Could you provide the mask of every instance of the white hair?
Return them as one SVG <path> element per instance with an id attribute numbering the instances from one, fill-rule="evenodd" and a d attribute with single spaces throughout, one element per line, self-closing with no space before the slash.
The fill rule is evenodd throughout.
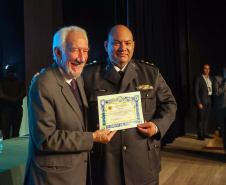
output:
<path id="1" fill-rule="evenodd" d="M 88 44 L 88 40 L 87 33 L 84 29 L 77 26 L 68 26 L 70 27 L 65 27 L 60 29 L 60 30 L 56 32 L 53 38 L 53 47 L 52 45 L 53 51 L 53 58 L 56 62 L 57 60 L 57 58 L 54 51 L 55 48 L 58 47 L 64 51 L 65 51 L 66 47 L 65 43 L 66 37 L 67 36 L 69 32 L 73 31 L 77 31 L 82 33 L 84 36 Z"/>

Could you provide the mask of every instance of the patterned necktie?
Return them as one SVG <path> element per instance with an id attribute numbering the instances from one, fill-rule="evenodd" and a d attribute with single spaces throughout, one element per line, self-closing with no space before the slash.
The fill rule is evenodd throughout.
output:
<path id="1" fill-rule="evenodd" d="M 71 83 L 70 83 L 72 88 L 75 90 L 77 89 L 76 83 L 75 79 L 72 79 Z"/>
<path id="2" fill-rule="evenodd" d="M 75 79 L 72 79 L 71 84 L 70 82 L 71 86 L 70 87 L 75 98 L 78 104 L 83 115 L 84 116 L 83 104 L 81 98 L 79 91 L 77 87 L 77 85 Z"/>

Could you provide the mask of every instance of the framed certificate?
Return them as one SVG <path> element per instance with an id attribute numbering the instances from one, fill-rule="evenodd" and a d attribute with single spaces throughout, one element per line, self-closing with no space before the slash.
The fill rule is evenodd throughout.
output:
<path id="1" fill-rule="evenodd" d="M 117 94 L 102 96 L 98 96 L 98 103 L 99 121 L 99 125 L 100 129 L 120 130 L 125 129 L 136 127 L 137 127 L 137 124 L 140 124 L 144 122 L 142 109 L 140 92 L 138 91 L 134 92 Z"/>

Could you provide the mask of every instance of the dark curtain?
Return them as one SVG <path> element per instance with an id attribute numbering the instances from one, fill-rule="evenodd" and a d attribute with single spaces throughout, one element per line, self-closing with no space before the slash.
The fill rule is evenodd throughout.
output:
<path id="1" fill-rule="evenodd" d="M 2 26 L 3 24 L 3 4 L 4 3 L 0 2 L 0 26 L 1 24 L 0 29 L 0 81 L 3 77 L 3 53 L 2 49 L 3 50 L 2 38 L 3 30 L 2 32 L 3 28 Z"/>
<path id="2" fill-rule="evenodd" d="M 52 41 L 54 33 L 62 26 L 62 0 L 46 1 L 36 1 L 24 0 L 24 25 L 25 57 L 25 61 L 26 65 L 25 66 L 26 73 L 27 93 L 29 90 L 30 83 L 33 76 L 38 72 L 42 70 L 40 69 L 46 68 L 53 63 L 52 46 Z"/>
<path id="3" fill-rule="evenodd" d="M 185 131 L 184 127 L 185 125 L 185 114 L 188 100 L 186 88 L 190 81 L 187 81 L 188 67 L 187 47 L 186 18 L 186 3 L 178 2 L 174 0 L 128 0 L 127 2 L 128 10 L 127 25 L 133 33 L 135 42 L 135 49 L 133 58 L 140 59 L 154 63 L 159 69 L 166 82 L 170 87 L 175 97 L 178 104 L 178 109 L 176 119 L 166 134 L 162 141 L 162 144 L 171 143 L 176 137 L 184 135 Z"/>

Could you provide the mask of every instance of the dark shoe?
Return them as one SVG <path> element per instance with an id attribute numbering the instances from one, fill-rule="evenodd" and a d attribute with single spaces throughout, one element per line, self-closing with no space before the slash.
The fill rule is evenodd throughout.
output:
<path id="1" fill-rule="evenodd" d="M 203 136 L 199 135 L 198 136 L 198 140 L 205 140 L 205 138 Z"/>
<path id="2" fill-rule="evenodd" d="M 204 138 L 215 138 L 209 135 L 204 135 Z"/>

